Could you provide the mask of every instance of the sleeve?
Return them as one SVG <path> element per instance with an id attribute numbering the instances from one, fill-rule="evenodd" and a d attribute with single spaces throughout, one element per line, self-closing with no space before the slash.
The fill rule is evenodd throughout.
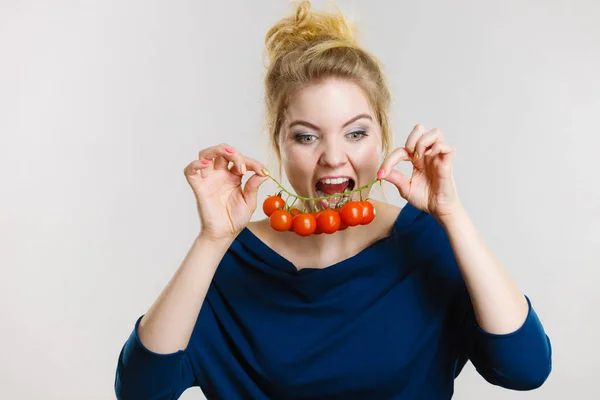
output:
<path id="1" fill-rule="evenodd" d="M 525 295 L 528 305 L 528 313 L 523 325 L 513 332 L 506 334 L 493 334 L 485 331 L 477 324 L 470 300 L 466 300 L 468 303 L 462 340 L 463 346 L 463 357 L 470 359 L 480 375 L 488 382 L 505 388 L 517 390 L 531 390 L 539 387 L 547 380 L 552 368 L 552 350 L 550 341 L 535 311 L 532 306 L 529 298 Z"/>
<path id="2" fill-rule="evenodd" d="M 139 324 L 143 316 L 136 321 L 133 331 L 125 343 L 119 355 L 114 386 L 116 395 L 119 400 L 163 400 L 178 399 L 185 390 L 195 384 L 195 379 L 188 353 L 182 350 L 169 354 L 160 354 L 152 352 L 143 345 L 138 335 Z"/>

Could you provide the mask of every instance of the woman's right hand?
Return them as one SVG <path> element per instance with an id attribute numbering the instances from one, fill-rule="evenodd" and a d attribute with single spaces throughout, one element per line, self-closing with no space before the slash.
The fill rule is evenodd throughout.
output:
<path id="1" fill-rule="evenodd" d="M 259 186 L 269 177 L 263 171 L 264 166 L 257 161 L 243 155 L 237 150 L 225 144 L 221 144 L 200 151 L 196 160 L 187 165 L 183 171 L 195 195 L 202 228 L 202 236 L 215 240 L 226 239 L 234 239 L 237 235 L 248 223 L 257 205 L 257 195 Z M 255 172 L 241 189 L 242 175 L 251 170 Z M 229 168 L 230 162 L 234 164 Z"/>

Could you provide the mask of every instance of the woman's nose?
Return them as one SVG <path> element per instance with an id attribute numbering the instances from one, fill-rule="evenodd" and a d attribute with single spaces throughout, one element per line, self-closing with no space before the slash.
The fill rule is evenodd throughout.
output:
<path id="1" fill-rule="evenodd" d="M 330 167 L 336 167 L 345 164 L 347 160 L 347 156 L 345 150 L 340 146 L 325 146 L 322 151 L 320 158 L 320 164 Z"/>

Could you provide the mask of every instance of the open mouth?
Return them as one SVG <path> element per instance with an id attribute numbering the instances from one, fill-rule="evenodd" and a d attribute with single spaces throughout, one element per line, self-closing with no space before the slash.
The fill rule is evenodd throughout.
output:
<path id="1" fill-rule="evenodd" d="M 340 195 L 328 199 L 320 200 L 319 203 L 323 208 L 329 208 L 348 201 L 350 197 L 349 193 L 345 194 L 343 193 L 352 191 L 355 186 L 355 182 L 352 178 L 344 177 L 337 178 L 332 178 L 320 179 L 315 186 L 316 197 L 322 197 L 333 196 L 337 194 Z"/>

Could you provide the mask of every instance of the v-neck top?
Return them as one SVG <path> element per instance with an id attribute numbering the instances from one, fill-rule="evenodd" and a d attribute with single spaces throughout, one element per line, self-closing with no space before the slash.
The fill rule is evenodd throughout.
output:
<path id="1" fill-rule="evenodd" d="M 510 389 L 525 390 L 540 387 L 551 371 L 551 343 L 528 297 L 528 314 L 521 327 L 514 332 L 500 335 L 488 333 L 478 326 L 466 287 L 445 231 L 432 216 L 406 203 L 394 222 L 390 235 L 374 242 L 357 254 L 325 268 L 297 268 L 294 264 L 271 248 L 247 228 L 242 230 L 225 254 L 214 275 L 187 348 L 171 354 L 157 354 L 146 348 L 138 337 L 139 317 L 119 356 L 115 380 L 115 390 L 119 399 L 175 399 L 190 386 L 200 386 L 207 399 L 451 399 L 454 389 L 454 380 L 469 359 L 487 382 Z"/>

